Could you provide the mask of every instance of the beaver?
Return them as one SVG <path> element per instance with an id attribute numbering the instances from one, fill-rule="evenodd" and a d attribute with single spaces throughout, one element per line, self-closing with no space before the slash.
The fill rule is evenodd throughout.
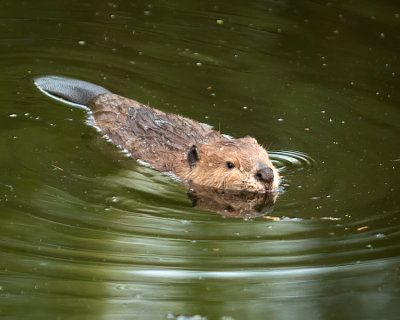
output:
<path id="1" fill-rule="evenodd" d="M 163 112 L 127 98 L 112 93 L 103 87 L 84 81 L 57 76 L 45 76 L 34 79 L 35 85 L 43 92 L 53 97 L 68 101 L 81 106 L 85 106 L 91 113 L 90 124 L 98 128 L 109 140 L 113 144 L 127 151 L 131 157 L 145 162 L 161 172 L 171 172 L 185 183 L 214 188 L 220 190 L 244 190 L 252 192 L 261 193 L 277 190 L 280 180 L 278 172 L 272 163 L 266 150 L 257 143 L 256 139 L 248 136 L 240 139 L 232 139 L 212 129 L 206 125 L 182 116 Z"/>

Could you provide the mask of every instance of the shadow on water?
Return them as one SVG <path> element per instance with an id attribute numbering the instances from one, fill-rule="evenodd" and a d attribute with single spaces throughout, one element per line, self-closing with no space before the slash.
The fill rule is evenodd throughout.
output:
<path id="1" fill-rule="evenodd" d="M 9 319 L 185 319 L 246 319 L 398 319 L 400 294 L 399 195 L 400 176 L 398 63 L 400 18 L 396 1 L 360 3 L 348 1 L 254 1 L 250 2 L 120 1 L 19 2 L 3 1 L 0 16 L 0 93 L 0 316 Z M 125 157 L 85 124 L 85 112 L 49 100 L 31 84 L 34 77 L 49 74 L 65 75 L 99 84 L 119 94 L 209 124 L 234 137 L 250 135 L 266 146 L 283 180 L 279 195 L 256 196 L 208 193 L 193 188 L 188 199 L 187 191 L 179 182 Z"/>

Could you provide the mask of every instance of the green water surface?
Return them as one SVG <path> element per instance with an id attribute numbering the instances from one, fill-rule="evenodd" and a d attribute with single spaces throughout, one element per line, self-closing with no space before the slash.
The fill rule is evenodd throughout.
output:
<path id="1" fill-rule="evenodd" d="M 399 319 L 400 310 L 400 25 L 400 7 L 398 1 L 313 0 L 195 1 L 91 1 L 3 1 L 0 5 L 0 315 L 1 319 L 231 319 Z M 101 138 L 97 131 L 86 124 L 86 112 L 53 100 L 39 92 L 32 83 L 35 76 L 64 75 L 99 84 L 116 93 L 211 125 L 232 137 L 253 136 L 268 149 L 282 177 L 282 189 L 270 217 L 243 220 L 192 207 L 183 186 L 171 178 L 131 160 Z"/>

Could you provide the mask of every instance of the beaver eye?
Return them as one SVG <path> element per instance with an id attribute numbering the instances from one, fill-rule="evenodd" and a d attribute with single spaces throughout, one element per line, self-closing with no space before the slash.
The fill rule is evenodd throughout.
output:
<path id="1" fill-rule="evenodd" d="M 234 163 L 230 162 L 229 160 L 227 163 L 226 161 L 226 165 L 228 169 L 233 169 L 235 167 Z"/>

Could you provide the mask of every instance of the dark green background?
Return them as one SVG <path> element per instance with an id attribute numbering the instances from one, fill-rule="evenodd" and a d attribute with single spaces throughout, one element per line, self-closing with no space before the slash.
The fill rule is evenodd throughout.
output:
<path id="1" fill-rule="evenodd" d="M 212 319 L 397 319 L 399 314 L 400 222 L 400 142 L 399 80 L 400 70 L 400 8 L 397 1 L 133 1 L 6 1 L 0 3 L 0 313 L 5 319 L 176 319 L 198 315 Z M 274 222 L 261 217 L 250 221 L 230 218 L 192 208 L 182 186 L 168 177 L 128 159 L 102 140 L 97 132 L 85 124 L 85 112 L 44 97 L 33 85 L 33 77 L 50 74 L 70 76 L 102 85 L 114 92 L 169 112 L 178 113 L 209 124 L 234 137 L 251 135 L 268 148 L 283 177 L 283 187 L 272 215 L 282 218 Z"/>

